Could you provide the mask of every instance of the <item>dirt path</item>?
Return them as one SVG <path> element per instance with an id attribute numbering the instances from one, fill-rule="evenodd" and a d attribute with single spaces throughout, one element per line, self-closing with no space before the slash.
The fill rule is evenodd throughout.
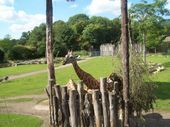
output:
<path id="1" fill-rule="evenodd" d="M 36 116 L 40 118 L 44 121 L 42 127 L 48 127 L 49 119 L 49 114 L 48 107 L 45 111 L 44 108 L 40 109 L 36 108 L 37 104 L 44 100 L 47 100 L 47 96 L 45 95 L 29 95 L 27 96 L 14 97 L 6 98 L 6 100 L 0 99 L 1 100 L 0 107 L 0 113 L 7 113 L 24 114 Z M 14 102 L 8 102 L 8 100 L 16 99 L 20 99 L 21 98 L 30 98 L 33 100 L 26 102 L 18 102 L 12 101 Z"/>
<path id="2" fill-rule="evenodd" d="M 44 122 L 42 126 L 43 127 L 48 127 L 49 119 L 49 115 L 48 104 L 47 97 L 44 93 L 44 95 L 31 95 L 15 97 L 5 98 L 9 100 L 10 99 L 28 98 L 30 98 L 34 99 L 28 102 L 7 102 L 4 100 L 3 104 L 1 101 L 0 106 L 0 113 L 11 113 L 24 114 L 36 116 L 41 118 Z M 146 118 L 145 121 L 145 123 L 146 127 L 170 127 L 170 112 L 155 111 L 153 112 L 146 113 L 144 117 Z M 1 100 L 2 102 L 2 99 Z"/>
<path id="3" fill-rule="evenodd" d="M 46 70 L 39 70 L 41 71 L 36 71 L 22 74 L 17 75 L 13 75 L 9 76 L 8 80 L 13 80 L 26 77 L 39 74 L 45 73 L 48 71 Z M 72 65 L 70 64 L 66 64 L 68 65 L 62 65 L 58 67 L 55 68 L 55 70 L 63 68 L 70 66 Z M 89 60 L 95 58 L 93 57 L 89 57 L 91 58 L 87 58 L 83 60 L 77 62 L 80 63 L 81 63 Z"/>

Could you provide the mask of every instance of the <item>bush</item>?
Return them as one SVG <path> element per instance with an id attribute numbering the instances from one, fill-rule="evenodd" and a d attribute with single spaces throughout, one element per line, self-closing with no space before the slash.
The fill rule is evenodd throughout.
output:
<path id="1" fill-rule="evenodd" d="M 142 110 L 146 112 L 152 109 L 153 109 L 153 105 L 155 101 L 156 98 L 154 94 L 155 86 L 151 81 L 149 74 L 148 68 L 146 64 L 144 62 L 141 55 L 135 52 L 136 51 L 131 51 L 130 54 L 130 63 L 129 61 L 130 69 L 130 92 L 130 99 L 129 103 L 130 105 L 130 109 L 129 109 L 132 114 L 135 112 L 139 118 L 140 117 L 141 117 Z M 118 64 L 115 64 L 115 70 L 113 70 L 121 75 L 122 75 L 123 71 L 121 66 L 120 65 L 122 65 L 120 58 L 120 56 L 117 57 L 119 57 L 119 66 L 116 65 Z"/>
<path id="2" fill-rule="evenodd" d="M 23 60 L 36 58 L 36 54 L 35 56 L 36 52 L 35 54 L 35 49 L 33 48 L 21 45 L 17 45 L 15 46 L 10 50 L 8 54 L 8 58 L 12 60 Z"/>
<path id="3" fill-rule="evenodd" d="M 156 98 L 154 94 L 155 86 L 151 81 L 149 74 L 148 67 L 144 62 L 140 54 L 136 53 L 135 51 L 131 51 L 130 60 L 130 102 L 132 109 L 131 109 L 132 111 L 137 113 L 138 116 L 140 116 L 142 111 L 144 111 L 146 112 L 153 108 L 153 103 L 154 103 Z"/>
<path id="4" fill-rule="evenodd" d="M 0 48 L 0 63 L 3 63 L 5 58 L 5 54 L 3 50 Z"/>

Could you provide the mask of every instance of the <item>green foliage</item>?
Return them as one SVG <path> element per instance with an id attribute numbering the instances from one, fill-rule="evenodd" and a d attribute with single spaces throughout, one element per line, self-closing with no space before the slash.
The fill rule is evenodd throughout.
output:
<path id="1" fill-rule="evenodd" d="M 74 32 L 65 22 L 61 21 L 58 21 L 54 23 L 54 28 L 53 26 L 54 30 L 54 52 L 55 56 L 64 56 L 68 49 L 76 50 L 76 49 L 78 45 L 75 40 L 75 36 Z"/>
<path id="2" fill-rule="evenodd" d="M 151 79 L 151 78 L 149 74 L 147 65 L 144 62 L 142 58 L 141 54 L 137 53 L 131 49 L 130 55 L 130 59 L 129 63 L 130 67 L 129 69 L 130 71 L 129 75 L 130 79 L 130 100 L 129 102 L 130 106 L 130 113 L 136 112 L 139 117 L 141 117 L 141 113 L 142 111 L 146 111 L 146 112 L 154 108 L 154 105 L 156 98 L 155 92 L 156 86 Z M 114 70 L 112 71 L 119 73 L 121 76 L 123 72 L 122 67 L 122 65 L 121 60 L 119 55 L 117 61 L 119 61 L 119 63 L 114 65 Z"/>
<path id="3" fill-rule="evenodd" d="M 9 59 L 14 60 L 23 60 L 30 59 L 35 57 L 35 49 L 30 47 L 19 45 L 14 46 L 9 52 L 8 55 Z"/>
<path id="4" fill-rule="evenodd" d="M 29 39 L 30 33 L 30 31 L 26 32 L 23 32 L 19 40 L 18 44 L 25 45 Z"/>
<path id="5" fill-rule="evenodd" d="M 1 64 L 4 60 L 5 56 L 4 50 L 3 52 L 2 48 L 0 48 L 0 62 Z"/>
<path id="6" fill-rule="evenodd" d="M 35 48 L 37 53 L 37 56 L 40 57 L 44 57 L 45 55 L 45 48 L 46 32 L 46 25 L 44 24 L 40 24 L 40 26 L 34 28 L 31 32 L 29 36 L 29 40 L 27 36 L 26 39 L 28 39 L 27 44 L 28 45 Z M 23 35 L 26 36 L 28 35 Z"/>
<path id="7" fill-rule="evenodd" d="M 135 44 L 136 42 L 136 41 L 145 43 L 148 45 L 146 45 L 148 49 L 158 48 L 159 46 L 159 45 L 165 37 L 167 32 L 167 30 L 163 22 L 165 21 L 163 17 L 169 15 L 169 11 L 170 10 L 166 9 L 167 0 L 155 0 L 154 2 L 150 3 L 146 1 L 144 1 L 140 3 L 132 5 L 129 11 L 130 13 L 130 17 L 132 21 L 132 33 L 133 31 L 132 40 Z M 145 36 L 146 40 L 142 38 Z"/>
<path id="8" fill-rule="evenodd" d="M 40 127 L 42 125 L 43 121 L 36 117 L 26 115 L 12 114 L 0 114 L 0 127 L 25 127 L 23 126 L 28 127 Z"/>
<path id="9" fill-rule="evenodd" d="M 148 111 L 151 109 L 153 109 L 153 105 L 155 101 L 156 98 L 154 94 L 155 86 L 151 81 L 149 77 L 150 77 L 149 74 L 147 66 L 143 61 L 141 56 L 135 52 L 133 51 L 131 51 L 130 60 L 130 104 L 132 109 L 130 110 L 137 112 L 137 113 L 139 116 L 142 111 Z"/>
<path id="10" fill-rule="evenodd" d="M 113 28 L 111 28 L 111 36 L 113 40 L 113 43 L 117 45 L 117 44 L 120 40 L 121 32 L 121 22 L 120 18 L 116 18 L 114 19 L 113 20 Z"/>
<path id="11" fill-rule="evenodd" d="M 0 49 L 1 47 L 4 51 L 5 52 L 10 51 L 8 50 L 12 50 L 11 49 L 15 44 L 16 43 L 8 38 L 4 38 L 3 40 L 0 40 Z"/>
<path id="12" fill-rule="evenodd" d="M 89 18 L 87 15 L 83 14 L 77 14 L 69 18 L 68 23 L 69 25 L 73 25 L 77 23 L 78 22 L 85 21 L 83 22 L 88 22 Z"/>

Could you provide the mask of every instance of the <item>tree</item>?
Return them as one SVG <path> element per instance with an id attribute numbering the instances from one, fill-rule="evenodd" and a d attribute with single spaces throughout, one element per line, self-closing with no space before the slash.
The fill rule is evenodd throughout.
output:
<path id="1" fill-rule="evenodd" d="M 5 54 L 5 53 L 1 47 L 0 49 L 0 63 L 4 62 Z"/>
<path id="2" fill-rule="evenodd" d="M 30 31 L 26 32 L 23 32 L 19 40 L 19 44 L 24 45 L 26 44 L 29 39 L 30 33 Z"/>
<path id="3" fill-rule="evenodd" d="M 123 72 L 123 92 L 124 108 L 124 127 L 128 127 L 130 126 L 129 123 L 129 97 L 130 99 L 129 92 L 129 82 L 130 84 L 129 79 L 129 41 L 128 24 L 128 19 L 127 4 L 127 0 L 121 0 L 121 14 L 122 18 L 121 22 L 122 34 L 122 40 L 121 44 L 122 46 L 121 50 L 122 56 Z"/>
<path id="4" fill-rule="evenodd" d="M 69 18 L 68 22 L 67 22 L 70 27 L 71 27 L 75 34 L 75 40 L 78 45 L 79 45 L 79 50 L 81 46 L 82 49 L 81 45 L 85 42 L 83 42 L 82 33 L 85 28 L 89 23 L 89 17 L 87 15 L 83 14 L 79 14 L 75 15 Z"/>
<path id="5" fill-rule="evenodd" d="M 114 23 L 110 20 L 106 18 L 98 16 L 92 16 L 90 20 L 90 24 L 87 25 L 84 29 L 82 33 L 83 42 L 85 43 L 82 43 L 81 47 L 87 49 L 91 46 L 92 46 L 96 49 L 98 50 L 101 44 L 108 43 L 112 43 L 114 39 L 113 34 L 114 36 L 113 28 L 114 30 L 113 24 Z"/>
<path id="6" fill-rule="evenodd" d="M 113 43 L 117 45 L 120 40 L 121 34 L 121 19 L 120 18 L 117 18 L 113 19 L 112 23 L 113 21 L 113 29 L 112 27 L 111 31 L 112 29 L 111 34 L 112 32 L 111 36 L 112 34 Z"/>
<path id="7" fill-rule="evenodd" d="M 87 15 L 83 14 L 78 14 L 76 15 L 75 15 L 69 18 L 68 23 L 70 25 L 74 25 L 78 23 L 76 22 L 82 22 L 80 21 L 88 22 L 89 21 L 89 17 Z"/>
<path id="8" fill-rule="evenodd" d="M 17 43 L 15 41 L 8 39 L 10 38 L 5 38 L 2 40 L 0 40 L 0 48 L 1 48 L 5 51 L 3 52 L 7 52 Z"/>
<path id="9" fill-rule="evenodd" d="M 49 95 L 49 101 L 50 117 L 50 125 L 53 127 L 55 127 L 55 121 L 54 110 L 53 103 L 54 99 L 53 101 L 54 93 L 52 92 L 53 90 L 53 88 L 56 82 L 55 73 L 53 58 L 53 28 L 52 30 L 53 26 L 53 5 L 52 0 L 46 0 L 46 56 L 47 62 L 48 78 Z"/>
<path id="10" fill-rule="evenodd" d="M 8 53 L 8 58 L 12 60 L 24 60 L 36 58 L 35 57 L 36 50 L 33 48 L 27 46 L 19 45 L 15 45 Z"/>
<path id="11" fill-rule="evenodd" d="M 143 1 L 143 3 L 136 4 L 131 6 L 130 11 L 131 16 L 133 16 L 134 20 L 140 23 L 138 24 L 139 28 L 139 29 L 143 36 L 143 52 L 144 60 L 146 63 L 146 42 L 148 38 L 147 37 L 149 32 L 148 30 L 152 28 L 155 24 L 154 25 L 155 20 L 157 22 L 162 21 L 163 17 L 161 17 L 169 14 L 169 12 L 165 7 L 167 3 L 167 0 L 156 0 L 152 3 L 148 3 L 147 1 Z"/>
<path id="12" fill-rule="evenodd" d="M 43 23 L 41 24 L 37 27 L 34 28 L 30 33 L 29 38 L 26 44 L 30 46 L 35 47 L 35 48 L 37 52 L 37 57 L 41 57 L 45 56 L 45 43 L 46 29 L 46 24 Z"/>
<path id="13" fill-rule="evenodd" d="M 93 46 L 95 49 L 99 49 L 100 44 L 101 45 L 103 38 L 102 30 L 99 25 L 95 24 L 90 24 L 84 29 L 82 37 L 85 43 L 82 43 L 81 47 L 84 49 L 88 50 L 90 47 L 91 46 Z"/>
<path id="14" fill-rule="evenodd" d="M 59 20 L 60 21 L 57 21 L 55 22 L 53 27 L 54 33 L 54 54 L 56 55 L 58 54 L 60 56 L 64 56 L 64 55 L 67 51 L 68 50 L 70 49 L 75 50 L 78 48 L 78 44 L 75 40 L 75 34 L 74 32 L 69 25 L 64 22 Z"/>

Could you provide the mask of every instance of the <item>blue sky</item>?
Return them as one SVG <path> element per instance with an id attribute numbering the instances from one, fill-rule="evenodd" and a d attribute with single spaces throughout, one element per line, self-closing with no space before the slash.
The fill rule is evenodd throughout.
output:
<path id="1" fill-rule="evenodd" d="M 18 38 L 20 37 L 22 32 L 31 30 L 36 26 L 40 24 L 45 21 L 46 4 L 46 0 L 0 0 L 0 38 L 2 38 L 6 35 L 9 34 L 13 38 Z M 116 17 L 120 14 L 120 0 L 77 0 L 74 2 L 66 2 L 66 0 L 53 0 L 53 5 L 54 21 L 57 20 L 62 20 L 67 21 L 69 17 L 79 13 L 84 13 L 90 16 L 96 15 L 99 16 L 103 16 L 112 19 Z M 139 0 L 129 0 L 129 5 L 132 3 L 137 3 L 141 1 Z M 170 7 L 170 4 L 167 5 Z M 148 0 L 151 1 L 153 0 Z"/>

